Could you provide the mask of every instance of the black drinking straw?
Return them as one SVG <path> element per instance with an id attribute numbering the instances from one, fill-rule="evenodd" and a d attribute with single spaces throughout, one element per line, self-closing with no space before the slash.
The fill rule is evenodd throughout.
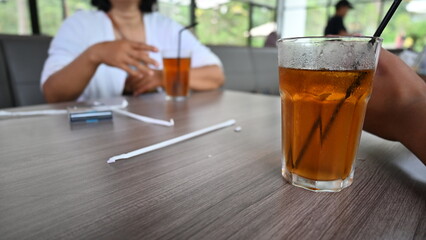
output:
<path id="1" fill-rule="evenodd" d="M 384 18 L 381 22 L 379 26 L 373 36 L 376 37 L 380 37 L 382 33 L 392 17 L 395 12 L 399 6 L 402 0 L 395 0 L 392 4 L 390 8 L 386 14 Z"/>
<path id="2" fill-rule="evenodd" d="M 178 52 L 177 56 L 179 60 L 180 59 L 181 45 L 181 36 L 183 31 L 190 29 L 194 27 L 199 23 L 195 22 L 185 27 L 180 30 L 179 29 L 178 36 Z"/>
<path id="3" fill-rule="evenodd" d="M 195 22 L 185 27 L 180 30 L 179 29 L 178 36 L 178 40 L 177 57 L 177 62 L 178 76 L 177 80 L 179 81 L 175 81 L 173 85 L 173 89 L 176 90 L 177 86 L 179 86 L 180 80 L 181 71 L 180 73 L 181 57 L 180 58 L 181 53 L 181 40 L 182 32 L 186 30 L 190 29 L 194 27 L 199 23 Z"/>
<path id="4" fill-rule="evenodd" d="M 321 142 L 325 140 L 331 127 L 345 100 L 350 97 L 355 90 L 360 84 L 361 79 L 365 76 L 365 73 L 357 77 L 352 83 L 349 87 L 346 92 L 345 98 L 340 101 L 334 110 L 331 118 L 327 124 L 324 130 L 320 129 L 322 133 L 321 136 Z M 369 42 L 373 45 L 378 37 L 380 36 L 392 17 L 399 6 L 402 0 L 395 0 L 387 12 L 373 36 L 373 37 Z M 294 164 L 293 168 L 297 166 L 303 157 L 306 152 L 309 145 L 314 135 L 316 129 L 322 126 L 321 117 L 318 117 L 314 123 L 302 148 Z M 291 163 L 293 163 L 291 156 L 287 156 L 287 159 L 290 159 Z"/>

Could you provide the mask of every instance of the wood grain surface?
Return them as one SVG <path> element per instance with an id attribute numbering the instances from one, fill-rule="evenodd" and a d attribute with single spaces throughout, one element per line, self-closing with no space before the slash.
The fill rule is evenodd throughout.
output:
<path id="1" fill-rule="evenodd" d="M 164 119 L 175 118 L 176 125 L 171 128 L 146 124 L 117 114 L 112 122 L 70 125 L 66 115 L 0 119 L 0 239 L 258 239 L 426 239 L 426 167 L 399 143 L 385 141 L 367 133 L 363 134 L 356 167 L 354 184 L 340 193 L 315 193 L 291 186 L 281 178 L 280 99 L 276 97 L 224 91 L 193 94 L 188 101 L 179 103 L 167 102 L 161 94 L 153 94 L 129 99 L 129 111 L 148 116 Z M 243 131 L 235 132 L 233 126 L 182 143 L 114 164 L 107 164 L 106 160 L 110 157 L 212 125 L 234 118 Z M 75 103 L 11 109 L 18 110 L 64 108 Z"/>

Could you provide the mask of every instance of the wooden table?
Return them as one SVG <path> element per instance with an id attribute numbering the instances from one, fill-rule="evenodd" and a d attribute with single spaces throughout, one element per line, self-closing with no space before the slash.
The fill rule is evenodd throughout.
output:
<path id="1" fill-rule="evenodd" d="M 121 116 L 115 116 L 113 122 L 70 126 L 66 116 L 43 116 L 0 120 L 0 239 L 257 239 L 426 239 L 426 167 L 399 143 L 385 141 L 369 134 L 363 134 L 353 185 L 339 193 L 315 193 L 291 186 L 280 176 L 280 99 L 275 97 L 225 91 L 194 94 L 187 102 L 179 103 L 165 102 L 162 95 L 154 94 L 130 100 L 129 111 L 162 119 L 175 118 L 176 126 L 171 128 L 151 125 Z M 243 131 L 238 133 L 231 127 L 128 160 L 107 165 L 106 160 L 110 157 L 212 125 L 235 117 Z M 62 108 L 68 104 L 46 105 L 13 110 Z"/>

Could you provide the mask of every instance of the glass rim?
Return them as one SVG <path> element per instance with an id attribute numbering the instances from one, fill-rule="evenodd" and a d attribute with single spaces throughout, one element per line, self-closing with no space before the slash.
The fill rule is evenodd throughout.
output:
<path id="1" fill-rule="evenodd" d="M 377 42 L 381 42 L 384 40 L 380 37 L 368 36 L 306 36 L 302 37 L 297 37 L 281 38 L 277 40 L 277 44 L 280 43 L 285 43 L 289 42 L 298 43 L 312 43 L 316 41 L 309 41 L 312 40 L 321 40 L 321 42 L 336 40 L 341 40 L 347 42 L 364 42 L 369 41 L 373 39 Z"/>
<path id="2" fill-rule="evenodd" d="M 163 49 L 159 50 L 160 53 L 167 52 L 176 52 L 179 50 L 176 48 L 171 48 L 167 49 Z M 181 47 L 180 52 L 191 52 L 192 54 L 192 50 L 189 48 L 182 48 Z"/>
<path id="3" fill-rule="evenodd" d="M 164 49 L 159 51 L 163 59 L 164 58 L 177 58 L 178 53 L 178 49 Z M 180 49 L 180 58 L 185 58 L 192 57 L 193 53 L 194 52 L 190 49 L 186 48 L 182 49 Z"/>

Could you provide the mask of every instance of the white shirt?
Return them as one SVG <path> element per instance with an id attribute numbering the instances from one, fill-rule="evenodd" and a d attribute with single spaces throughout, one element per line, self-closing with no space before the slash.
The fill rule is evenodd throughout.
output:
<path id="1" fill-rule="evenodd" d="M 115 40 L 113 26 L 108 16 L 103 11 L 79 11 L 64 21 L 57 34 L 53 39 L 48 52 L 49 56 L 45 63 L 42 73 L 41 80 L 41 85 L 43 85 L 50 75 L 61 69 L 70 63 L 90 46 L 102 42 Z M 184 27 L 157 12 L 153 13 L 144 13 L 144 19 L 146 40 L 146 44 L 156 46 L 160 51 L 157 53 L 150 52 L 150 57 L 157 61 L 160 65 L 158 69 L 163 69 L 162 62 L 161 50 L 170 49 L 177 49 L 178 39 L 178 32 Z M 83 100 L 105 98 L 119 96 L 122 94 L 127 74 L 124 70 L 102 64 L 98 68 L 88 85 L 78 100 Z M 191 58 L 191 66 L 192 68 L 210 65 L 221 65 L 219 58 L 195 38 L 189 30 L 182 33 L 182 49 L 190 50 L 192 54 Z"/>

